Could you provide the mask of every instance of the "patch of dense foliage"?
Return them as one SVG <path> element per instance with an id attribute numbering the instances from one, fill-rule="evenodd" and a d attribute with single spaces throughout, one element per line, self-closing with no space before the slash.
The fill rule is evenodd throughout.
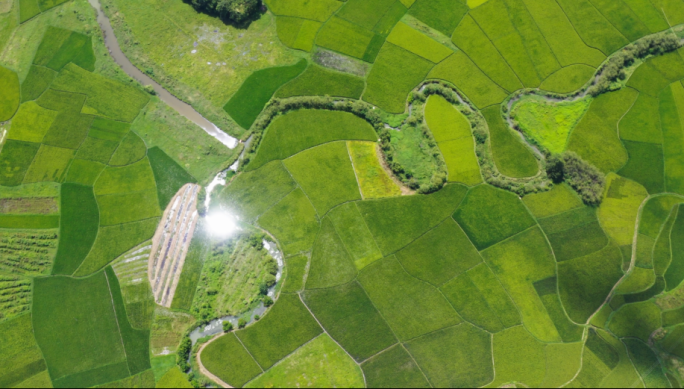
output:
<path id="1" fill-rule="evenodd" d="M 573 152 L 568 151 L 560 155 L 556 155 L 552 156 L 547 159 L 547 174 L 556 184 L 565 181 L 576 190 L 586 204 L 591 205 L 599 205 L 601 202 L 605 185 L 605 175 L 601 172 L 593 165 L 583 160 L 580 156 Z"/>
<path id="2" fill-rule="evenodd" d="M 217 15 L 225 22 L 239 25 L 249 21 L 259 14 L 262 5 L 260 0 L 193 0 L 189 1 L 196 10 L 210 14 Z"/>

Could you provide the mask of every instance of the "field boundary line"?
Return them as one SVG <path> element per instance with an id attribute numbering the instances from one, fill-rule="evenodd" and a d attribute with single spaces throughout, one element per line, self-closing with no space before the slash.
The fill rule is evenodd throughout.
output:
<path id="1" fill-rule="evenodd" d="M 113 295 L 111 291 L 111 285 L 108 278 L 107 272 L 103 271 L 108 286 L 108 290 L 110 294 L 110 300 L 112 304 L 112 310 L 113 310 L 118 329 L 122 347 L 123 348 L 123 352 L 126 358 L 126 365 L 130 375 L 131 374 L 130 369 L 128 365 L 128 358 L 120 327 L 119 320 L 115 305 L 113 298 Z"/>
<path id="2" fill-rule="evenodd" d="M 302 293 L 297 293 L 299 298 L 302 303 L 306 308 L 311 315 L 316 321 L 325 334 L 339 346 L 345 353 L 357 366 L 360 371 L 364 381 L 364 386 L 367 387 L 367 381 L 364 373 L 359 362 L 352 356 L 350 355 L 348 351 L 337 342 L 327 331 L 305 302 L 301 294 Z M 320 335 L 316 337 L 313 339 L 317 339 Z"/>
<path id="3" fill-rule="evenodd" d="M 239 342 L 247 352 L 261 370 L 263 374 L 264 370 L 263 368 L 249 350 L 244 344 L 237 334 L 237 333 L 241 331 L 232 331 Z"/>
<path id="4" fill-rule="evenodd" d="M 201 354 L 205 348 L 207 346 L 216 340 L 227 334 L 228 333 L 220 333 L 215 336 L 210 340 L 202 345 L 200 347 L 197 353 L 197 357 L 196 357 L 199 367 L 201 374 L 205 375 L 220 385 L 225 388 L 233 388 L 232 386 L 225 382 L 205 368 L 201 360 Z"/>
<path id="5" fill-rule="evenodd" d="M 358 176 L 356 167 L 354 164 L 354 162 L 349 149 L 349 142 L 351 141 L 345 141 L 345 148 L 347 152 L 350 162 L 357 184 L 358 189 L 361 197 L 361 201 L 365 200 L 365 197 L 362 189 L 360 183 Z"/>
<path id="6" fill-rule="evenodd" d="M 413 362 L 419 370 L 426 380 L 426 382 L 430 385 L 431 389 L 435 387 L 421 367 L 417 362 L 414 357 L 406 347 L 404 343 L 400 342 L 399 344 L 410 357 Z"/>

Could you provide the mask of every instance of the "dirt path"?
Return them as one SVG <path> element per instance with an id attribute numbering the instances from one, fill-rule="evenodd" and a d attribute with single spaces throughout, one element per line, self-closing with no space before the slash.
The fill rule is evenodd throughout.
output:
<path id="1" fill-rule="evenodd" d="M 201 354 L 206 346 L 207 346 L 225 334 L 221 333 L 212 338 L 211 340 L 203 344 L 200 348 L 197 353 L 197 363 L 202 374 L 208 377 L 218 384 L 224 388 L 234 388 L 226 383 L 216 376 L 207 370 L 203 365 L 201 359 Z"/>

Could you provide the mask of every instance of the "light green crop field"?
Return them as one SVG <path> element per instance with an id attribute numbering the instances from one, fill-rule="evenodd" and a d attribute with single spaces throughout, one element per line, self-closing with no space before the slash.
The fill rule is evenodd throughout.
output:
<path id="1" fill-rule="evenodd" d="M 265 0 L 245 22 L 235 22 L 226 2 L 167 0 L 100 0 L 122 51 L 132 64 L 239 142 L 231 150 L 165 102 L 168 97 L 133 79 L 113 59 L 119 55 L 108 30 L 107 43 L 88 0 L 0 0 L 0 335 L 0 387 L 217 387 L 214 377 L 235 387 L 682 387 L 684 255 L 684 5 L 678 0 Z M 174 202 L 177 191 L 189 182 L 201 186 L 196 199 Z M 209 319 L 233 313 L 234 329 L 218 334 L 221 324 Z M 192 341 L 186 336 L 196 329 L 220 335 L 198 353 L 210 337 Z M 166 255 L 162 262 L 150 263 L 152 248 Z M 549 164 L 551 155 L 563 155 L 563 163 Z M 155 290 L 154 278 L 170 280 Z"/>

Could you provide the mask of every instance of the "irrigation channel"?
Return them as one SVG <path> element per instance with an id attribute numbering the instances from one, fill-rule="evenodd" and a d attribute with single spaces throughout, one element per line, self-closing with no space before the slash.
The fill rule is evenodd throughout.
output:
<path id="1" fill-rule="evenodd" d="M 180 114 L 196 124 L 206 132 L 226 146 L 232 149 L 236 147 L 238 143 L 237 139 L 228 135 L 214 124 L 205 118 L 188 104 L 180 100 L 132 64 L 122 51 L 119 45 L 108 17 L 104 14 L 99 0 L 88 0 L 91 5 L 97 12 L 97 21 L 103 33 L 105 45 L 113 59 L 121 68 L 126 73 L 131 77 L 144 85 L 151 85 L 159 98 L 169 106 Z"/>

